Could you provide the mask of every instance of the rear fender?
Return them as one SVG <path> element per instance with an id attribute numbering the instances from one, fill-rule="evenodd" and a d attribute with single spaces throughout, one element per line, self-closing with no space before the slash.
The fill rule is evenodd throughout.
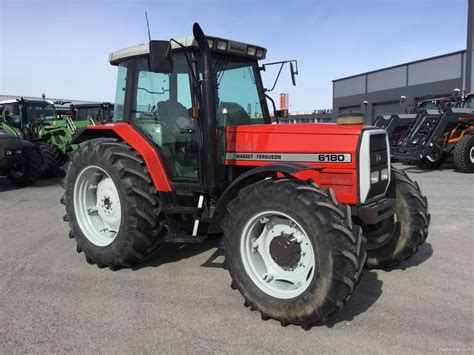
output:
<path id="1" fill-rule="evenodd" d="M 299 163 L 279 163 L 263 165 L 252 169 L 239 176 L 239 177 L 230 184 L 222 194 L 216 206 L 212 215 L 208 231 L 208 233 L 221 233 L 220 223 L 227 213 L 227 206 L 231 201 L 237 197 L 239 192 L 245 187 L 267 178 L 276 178 L 281 177 L 298 179 L 297 175 L 305 171 L 310 171 L 312 172 L 311 176 L 316 178 L 313 180 L 320 181 L 319 174 L 323 168 L 317 168 Z"/>
<path id="2" fill-rule="evenodd" d="M 78 144 L 92 139 L 105 137 L 114 138 L 119 138 L 128 144 L 137 152 L 141 155 L 150 174 L 153 182 L 156 188 L 159 192 L 171 192 L 172 188 L 171 183 L 159 154 L 155 147 L 150 143 L 132 126 L 126 123 L 113 123 L 109 124 L 90 126 L 78 129 L 75 133 L 72 140 L 72 144 Z"/>

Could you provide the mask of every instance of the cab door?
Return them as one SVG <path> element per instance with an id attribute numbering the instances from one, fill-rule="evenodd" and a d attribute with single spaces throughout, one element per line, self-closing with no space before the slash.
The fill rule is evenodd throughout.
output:
<path id="1" fill-rule="evenodd" d="M 173 61 L 173 71 L 169 73 L 158 73 L 150 71 L 147 58 L 136 59 L 134 76 L 136 88 L 132 100 L 132 121 L 158 148 L 162 156 L 169 175 L 172 181 L 194 183 L 199 182 L 199 156 L 197 126 L 196 121 L 191 117 L 192 101 L 190 78 L 187 64 L 184 57 L 177 55 Z"/>

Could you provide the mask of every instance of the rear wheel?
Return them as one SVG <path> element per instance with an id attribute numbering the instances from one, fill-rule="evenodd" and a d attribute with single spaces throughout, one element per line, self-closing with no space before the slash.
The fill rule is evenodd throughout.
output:
<path id="1" fill-rule="evenodd" d="M 282 325 L 297 324 L 306 328 L 319 321 L 324 321 L 332 314 L 339 310 L 351 296 L 358 281 L 365 259 L 365 252 L 360 249 L 361 236 L 358 227 L 353 228 L 347 207 L 338 204 L 332 193 L 296 180 L 277 180 L 267 179 L 241 190 L 239 196 L 229 204 L 229 212 L 223 222 L 224 235 L 222 244 L 225 254 L 225 265 L 229 270 L 232 280 L 232 287 L 238 289 L 245 299 L 245 305 L 259 311 L 264 319 L 272 318 L 280 321 Z"/>
<path id="2" fill-rule="evenodd" d="M 65 160 L 65 156 L 60 149 L 56 146 L 48 142 L 41 141 L 36 143 L 37 146 L 43 161 L 43 170 L 42 177 L 56 177 L 62 175 L 62 166 Z"/>
<path id="3" fill-rule="evenodd" d="M 469 173 L 474 173 L 474 135 L 465 135 L 456 145 L 453 154 L 455 166 L 460 172 Z"/>
<path id="4" fill-rule="evenodd" d="M 395 199 L 395 216 L 373 226 L 364 227 L 364 237 L 368 239 L 367 246 L 367 266 L 369 269 L 378 268 L 388 269 L 396 266 L 415 255 L 419 247 L 423 244 L 427 237 L 430 218 L 428 211 L 427 199 L 423 196 L 417 183 L 411 180 L 405 172 L 392 168 L 391 173 L 392 179 L 387 192 L 387 197 Z"/>
<path id="5" fill-rule="evenodd" d="M 103 267 L 107 266 L 113 269 L 131 266 L 143 260 L 153 252 L 166 231 L 165 222 L 157 192 L 141 157 L 130 146 L 116 139 L 100 138 L 80 144 L 78 149 L 72 154 L 71 161 L 67 166 L 64 183 L 65 193 L 62 201 L 66 207 L 67 217 L 71 230 L 70 236 L 76 239 L 78 252 L 83 251 L 88 262 Z"/>
<path id="6" fill-rule="evenodd" d="M 24 162 L 21 164 L 10 168 L 8 174 L 8 178 L 11 183 L 18 186 L 26 186 L 34 184 L 38 179 L 41 174 L 42 170 L 42 166 L 40 157 L 37 150 L 34 148 L 23 148 Z"/>

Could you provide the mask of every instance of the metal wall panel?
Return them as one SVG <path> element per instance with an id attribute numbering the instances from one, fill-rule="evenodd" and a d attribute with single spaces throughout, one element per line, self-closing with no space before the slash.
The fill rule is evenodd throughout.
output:
<path id="1" fill-rule="evenodd" d="M 370 117 L 374 119 L 378 116 L 383 115 L 394 114 L 402 112 L 401 106 L 399 102 L 388 102 L 390 103 L 386 103 L 374 104 L 372 106 L 372 117 Z"/>
<path id="2" fill-rule="evenodd" d="M 368 75 L 368 92 L 380 91 L 390 89 L 406 86 L 407 67 L 405 66 L 395 68 L 372 73 Z"/>
<path id="3" fill-rule="evenodd" d="M 411 64 L 408 67 L 408 85 L 415 85 L 432 82 L 453 79 L 461 77 L 461 54 L 457 54 L 453 55 Z"/>
<path id="4" fill-rule="evenodd" d="M 339 114 L 344 113 L 360 113 L 361 111 L 361 106 L 359 105 L 355 106 L 341 107 L 338 109 L 338 112 Z"/>
<path id="5" fill-rule="evenodd" d="M 355 77 L 335 82 L 334 83 L 334 97 L 341 97 L 354 95 L 361 94 L 365 93 L 366 89 L 366 75 Z"/>

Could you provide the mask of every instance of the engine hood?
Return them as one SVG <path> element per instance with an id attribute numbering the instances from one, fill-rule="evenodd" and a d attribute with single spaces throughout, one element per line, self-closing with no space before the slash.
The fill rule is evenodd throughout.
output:
<path id="1" fill-rule="evenodd" d="M 318 124 L 311 123 L 307 124 L 267 124 L 253 125 L 233 126 L 227 127 L 227 132 L 232 133 L 232 132 L 265 133 L 290 134 L 320 134 L 327 135 L 325 134 L 336 135 L 359 135 L 363 128 L 368 126 L 360 125 L 339 125 L 331 123 L 322 123 Z"/>
<path id="2" fill-rule="evenodd" d="M 226 133 L 226 158 L 227 164 L 246 165 L 258 165 L 258 162 L 285 161 L 303 162 L 317 165 L 329 163 L 340 168 L 355 169 L 357 147 L 361 133 L 368 126 L 358 125 L 312 124 L 279 124 L 277 125 L 256 125 L 228 127 Z"/>

